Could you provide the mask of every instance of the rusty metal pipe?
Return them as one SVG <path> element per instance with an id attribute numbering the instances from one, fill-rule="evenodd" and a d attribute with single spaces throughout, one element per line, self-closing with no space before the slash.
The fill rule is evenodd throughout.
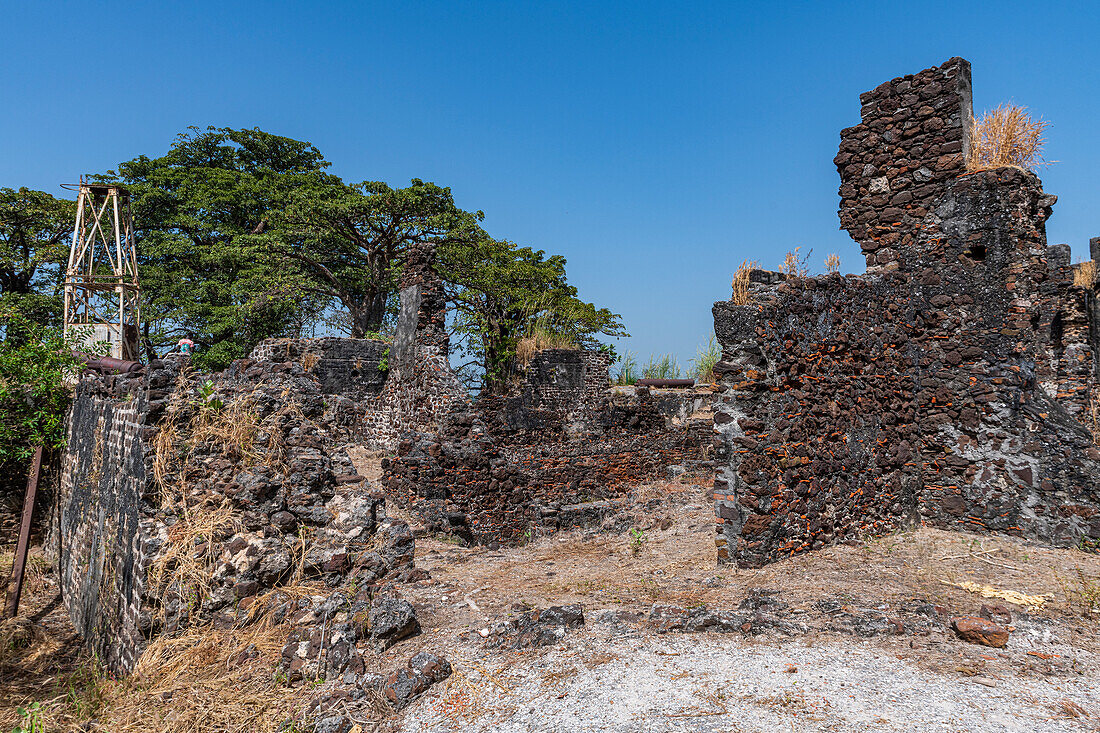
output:
<path id="1" fill-rule="evenodd" d="M 682 388 L 695 386 L 695 379 L 639 379 L 636 383 L 637 386 L 644 386 L 662 388 Z"/>
<path id="2" fill-rule="evenodd" d="M 105 357 L 94 358 L 81 352 L 74 351 L 73 356 L 85 363 L 86 368 L 97 371 L 104 374 L 123 374 L 136 372 L 141 370 L 144 366 L 139 362 L 122 360 L 111 357 Z"/>
<path id="3" fill-rule="evenodd" d="M 22 589 L 28 552 L 32 520 L 43 455 L 43 447 L 37 445 L 28 479 L 22 513 L 22 517 L 11 577 L 9 581 L 8 594 L 6 606 L 6 617 L 13 618 L 17 615 Z"/>

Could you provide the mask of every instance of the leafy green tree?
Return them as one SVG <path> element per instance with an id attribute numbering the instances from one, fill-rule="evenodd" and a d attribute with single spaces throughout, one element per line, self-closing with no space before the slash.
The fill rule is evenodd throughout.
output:
<path id="1" fill-rule="evenodd" d="M 29 459 L 38 445 L 48 449 L 62 448 L 64 444 L 64 413 L 69 400 L 69 392 L 63 378 L 78 367 L 78 362 L 72 356 L 73 340 L 64 338 L 58 328 L 35 323 L 9 307 L 0 308 L 0 317 L 4 318 L 9 337 L 0 342 L 0 472 L 16 470 Z"/>
<path id="2" fill-rule="evenodd" d="M 566 281 L 565 257 L 558 255 L 547 257 L 543 251 L 518 246 L 510 242 L 485 238 L 472 245 L 444 247 L 440 250 L 441 270 L 454 311 L 453 328 L 457 348 L 466 357 L 483 372 L 482 391 L 487 394 L 501 393 L 507 386 L 507 379 L 515 370 L 518 344 L 522 338 L 532 338 L 550 345 L 566 345 L 574 347 L 599 347 L 598 336 L 627 336 L 619 315 L 579 299 L 577 289 Z"/>
<path id="3" fill-rule="evenodd" d="M 302 289 L 302 273 L 271 254 L 269 227 L 288 206 L 296 189 L 311 183 L 328 164 L 318 150 L 307 143 L 253 129 L 193 128 L 178 136 L 168 153 L 160 158 L 139 157 L 121 164 L 117 174 L 110 172 L 106 178 L 117 178 L 131 190 L 143 300 L 143 339 L 149 356 L 187 335 L 199 346 L 195 359 L 206 368 L 221 368 L 246 353 L 257 342 L 267 337 L 294 335 L 321 312 L 326 305 Z"/>
<path id="4" fill-rule="evenodd" d="M 25 317 L 43 324 L 59 325 L 62 308 L 62 283 L 73 229 L 75 209 L 72 201 L 56 198 L 44 192 L 27 189 L 0 188 L 0 311 L 21 314 Z"/>
<path id="5" fill-rule="evenodd" d="M 282 247 L 288 258 L 299 265 L 309 280 L 308 291 L 337 302 L 346 310 L 351 337 L 358 338 L 380 330 L 398 283 L 401 261 L 410 245 L 428 242 L 443 246 L 473 242 L 485 236 L 478 223 L 483 217 L 482 212 L 469 213 L 456 207 L 450 189 L 414 178 L 408 187 L 395 189 L 382 182 L 364 182 L 350 185 L 331 175 L 313 175 L 310 184 L 296 188 L 293 201 L 270 238 L 274 249 Z"/>

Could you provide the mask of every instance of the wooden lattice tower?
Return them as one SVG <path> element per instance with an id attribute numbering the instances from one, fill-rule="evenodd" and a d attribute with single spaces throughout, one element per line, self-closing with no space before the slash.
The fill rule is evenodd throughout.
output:
<path id="1" fill-rule="evenodd" d="M 119 185 L 85 183 L 82 178 L 79 188 L 75 228 L 64 284 L 64 328 L 66 334 L 75 333 L 89 346 L 98 342 L 109 342 L 111 357 L 138 361 L 139 307 L 139 287 L 131 218 L 129 193 Z"/>

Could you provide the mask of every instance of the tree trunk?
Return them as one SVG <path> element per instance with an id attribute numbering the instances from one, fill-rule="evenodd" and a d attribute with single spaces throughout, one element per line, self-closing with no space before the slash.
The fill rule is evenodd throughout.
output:
<path id="1" fill-rule="evenodd" d="M 365 338 L 367 334 L 371 334 L 379 332 L 383 323 L 385 315 L 385 309 L 388 293 L 380 291 L 373 291 L 366 294 L 356 302 L 347 304 L 351 321 L 351 338 Z"/>

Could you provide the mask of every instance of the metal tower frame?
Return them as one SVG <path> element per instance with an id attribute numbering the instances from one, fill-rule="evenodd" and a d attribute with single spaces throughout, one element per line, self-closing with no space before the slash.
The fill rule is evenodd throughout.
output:
<path id="1" fill-rule="evenodd" d="M 110 356 L 120 359 L 137 361 L 139 357 L 139 286 L 131 217 L 129 192 L 119 185 L 88 183 L 81 176 L 73 238 L 64 283 L 64 330 L 67 335 L 75 331 L 87 331 L 81 341 L 89 346 L 98 342 L 110 342 Z"/>

